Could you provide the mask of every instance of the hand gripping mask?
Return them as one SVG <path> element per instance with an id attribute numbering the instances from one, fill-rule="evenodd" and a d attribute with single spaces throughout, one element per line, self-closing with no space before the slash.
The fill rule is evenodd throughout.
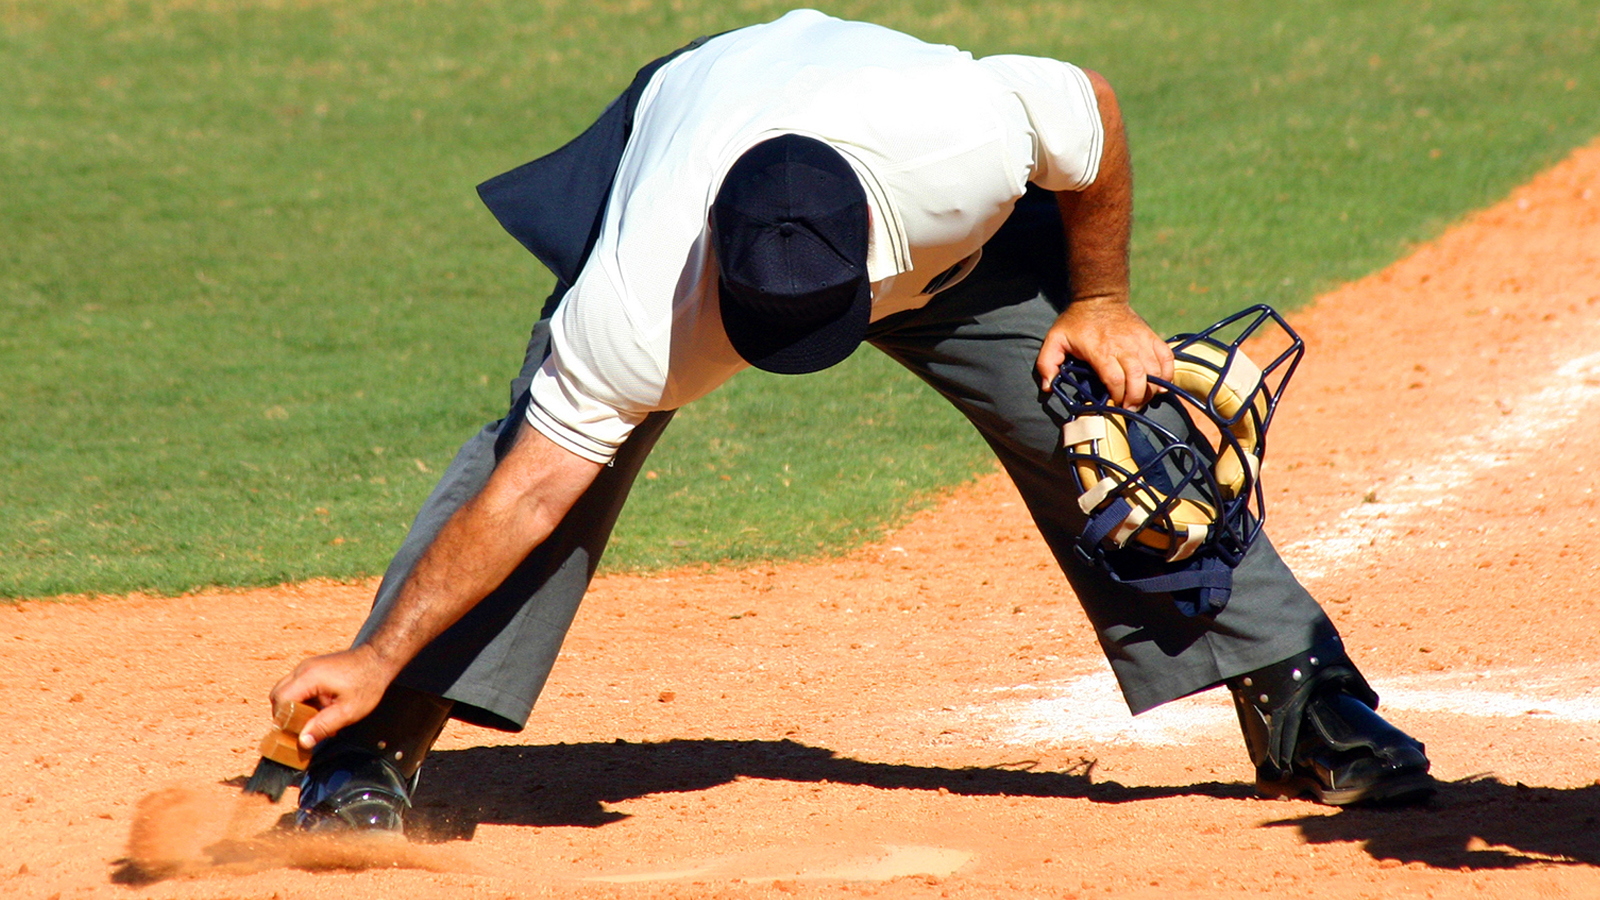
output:
<path id="1" fill-rule="evenodd" d="M 1086 363 L 1069 358 L 1052 384 L 1052 396 L 1064 406 L 1063 446 L 1080 493 L 1079 506 L 1089 519 L 1075 549 L 1081 559 L 1108 572 L 1114 580 L 1146 593 L 1168 593 L 1185 615 L 1215 615 L 1225 607 L 1232 587 L 1232 572 L 1260 532 L 1266 514 L 1260 479 L 1266 432 L 1283 391 L 1303 353 L 1303 342 L 1273 308 L 1255 305 L 1200 331 L 1169 338 L 1176 362 L 1173 380 L 1150 379 L 1164 390 L 1138 411 L 1112 405 L 1107 390 Z M 1274 353 L 1270 364 L 1260 367 L 1242 350 L 1247 341 L 1256 353 Z"/>

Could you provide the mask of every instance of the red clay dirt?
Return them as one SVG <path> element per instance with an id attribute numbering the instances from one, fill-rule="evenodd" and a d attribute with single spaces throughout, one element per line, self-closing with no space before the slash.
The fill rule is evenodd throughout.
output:
<path id="1" fill-rule="evenodd" d="M 1600 897 L 1600 600 L 1597 596 L 1595 461 L 1585 451 L 1600 441 L 1600 145 L 1596 143 L 1386 271 L 1335 291 L 1292 319 L 1310 348 L 1272 432 L 1268 471 L 1273 539 L 1332 613 L 1396 723 L 1427 742 L 1442 789 L 1421 808 L 1335 811 L 1304 801 L 1257 801 L 1226 696 L 1216 691 L 1134 719 L 1116 707 L 1092 634 L 1007 482 L 993 474 L 959 490 L 883 542 L 830 562 L 600 578 L 583 609 L 529 730 L 515 736 L 452 724 L 425 772 L 410 843 L 315 843 L 272 830 L 289 806 L 244 801 L 237 789 L 269 718 L 264 693 L 299 657 L 340 647 L 362 619 L 374 585 L 320 583 L 173 598 L 90 598 L 0 606 L 0 694 L 10 724 L 0 736 L 0 895 L 33 898 L 303 898 L 614 897 L 622 898 L 917 897 Z"/>

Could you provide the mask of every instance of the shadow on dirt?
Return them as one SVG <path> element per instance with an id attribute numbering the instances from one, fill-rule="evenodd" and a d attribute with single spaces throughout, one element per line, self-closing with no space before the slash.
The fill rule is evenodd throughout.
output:
<path id="1" fill-rule="evenodd" d="M 872 762 L 840 756 L 830 750 L 790 741 L 748 741 L 703 739 L 642 743 L 627 742 L 487 747 L 437 752 L 431 757 L 408 829 L 413 839 L 434 842 L 471 839 L 478 824 L 601 826 L 628 817 L 605 806 L 647 795 L 701 791 L 744 778 L 810 783 L 829 782 L 886 789 L 941 790 L 968 796 L 1057 797 L 1103 803 L 1124 803 L 1188 796 L 1254 801 L 1253 787 L 1241 782 L 1204 782 L 1186 785 L 1132 786 L 1092 778 L 1096 761 L 1086 758 L 1066 770 L 1041 770 L 1030 760 L 987 768 L 949 768 Z M 1600 865 L 1600 784 L 1574 789 L 1532 787 L 1479 776 L 1440 784 L 1436 795 L 1421 805 L 1396 808 L 1350 808 L 1267 822 L 1266 827 L 1295 828 L 1309 844 L 1358 843 L 1375 859 L 1416 862 L 1443 869 L 1499 869 L 1556 864 Z"/>
<path id="2" fill-rule="evenodd" d="M 1252 787 L 1241 783 L 1209 782 L 1178 786 L 1131 787 L 1091 778 L 1095 761 L 1086 759 L 1064 771 L 1039 770 L 1031 760 L 985 768 L 949 768 L 870 762 L 838 756 L 830 750 L 789 741 L 749 741 L 700 739 L 644 743 L 628 742 L 487 747 L 431 754 L 407 831 L 428 841 L 470 839 L 478 824 L 601 826 L 628 816 L 602 806 L 650 794 L 701 791 L 742 778 L 800 782 L 829 782 L 886 789 L 941 790 L 960 795 L 1076 798 L 1115 803 L 1188 795 L 1233 799 L 1252 798 Z"/>
<path id="3" fill-rule="evenodd" d="M 1404 809 L 1347 809 L 1335 815 L 1312 815 L 1268 823 L 1269 827 L 1295 828 L 1311 844 L 1358 843 L 1375 859 L 1419 863 L 1443 869 L 1507 869 L 1533 865 L 1600 865 L 1600 784 L 1567 789 L 1508 784 L 1484 775 L 1441 784 L 1436 795 L 1423 805 Z"/>

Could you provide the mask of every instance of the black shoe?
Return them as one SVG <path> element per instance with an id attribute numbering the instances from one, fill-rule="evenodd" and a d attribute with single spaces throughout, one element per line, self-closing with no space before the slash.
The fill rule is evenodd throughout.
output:
<path id="1" fill-rule="evenodd" d="M 317 746 L 302 781 L 296 823 L 300 830 L 318 832 L 349 832 L 402 836 L 405 811 L 410 807 L 423 760 L 448 720 L 453 703 L 437 696 L 392 684 L 376 708 L 366 718 L 350 725 Z"/>
<path id="2" fill-rule="evenodd" d="M 1249 753 L 1256 768 L 1257 793 L 1267 797 L 1310 796 L 1323 803 L 1339 806 L 1361 803 L 1400 803 L 1421 800 L 1436 790 L 1423 744 L 1388 723 L 1375 712 L 1378 697 L 1345 654 L 1338 637 L 1332 637 L 1306 652 L 1229 681 Z"/>
<path id="3" fill-rule="evenodd" d="M 376 755 L 349 748 L 326 760 L 314 759 L 301 782 L 299 807 L 296 816 L 296 827 L 302 831 L 324 833 L 354 833 L 399 837 L 403 836 L 405 810 L 410 807 L 411 786 L 392 763 Z"/>
<path id="4" fill-rule="evenodd" d="M 1356 804 L 1398 804 L 1421 801 L 1437 789 L 1423 745 L 1391 725 L 1358 698 L 1333 690 L 1313 699 L 1306 710 L 1298 745 L 1286 773 L 1275 766 L 1258 767 L 1257 792 L 1268 797 L 1310 796 L 1323 803 L 1336 806 Z"/>

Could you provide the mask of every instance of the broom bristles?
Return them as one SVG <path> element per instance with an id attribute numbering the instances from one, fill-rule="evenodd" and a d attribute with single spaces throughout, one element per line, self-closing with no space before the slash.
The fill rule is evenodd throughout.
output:
<path id="1" fill-rule="evenodd" d="M 266 795 L 274 804 L 278 802 L 287 788 L 298 781 L 302 775 L 303 771 L 263 757 L 244 786 L 243 792 Z"/>

